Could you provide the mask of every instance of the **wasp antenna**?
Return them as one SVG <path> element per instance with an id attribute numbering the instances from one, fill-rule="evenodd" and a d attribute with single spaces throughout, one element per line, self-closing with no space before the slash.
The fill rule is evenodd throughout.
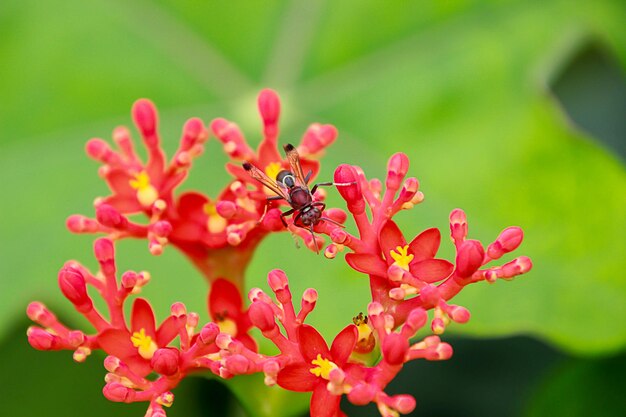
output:
<path id="1" fill-rule="evenodd" d="M 252 165 L 248 162 L 245 162 L 241 165 L 243 165 L 243 167 L 246 171 L 250 171 L 252 169 Z"/>
<path id="2" fill-rule="evenodd" d="M 285 144 L 283 147 L 285 151 L 286 152 L 290 152 L 294 150 L 294 146 L 291 144 Z"/>

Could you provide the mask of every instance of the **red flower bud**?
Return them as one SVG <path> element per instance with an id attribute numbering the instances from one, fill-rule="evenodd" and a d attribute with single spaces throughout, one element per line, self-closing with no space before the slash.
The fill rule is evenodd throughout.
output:
<path id="1" fill-rule="evenodd" d="M 218 325 L 212 322 L 205 325 L 201 330 L 198 339 L 202 344 L 208 345 L 214 343 L 217 336 L 220 332 Z"/>
<path id="2" fill-rule="evenodd" d="M 139 99 L 133 104 L 132 111 L 132 115 L 135 122 L 144 139 L 149 138 L 153 139 L 156 131 L 157 123 L 157 117 L 155 105 L 150 100 L 144 99 Z M 148 146 L 156 146 L 158 143 L 149 143 Z"/>
<path id="3" fill-rule="evenodd" d="M 125 230 L 129 221 L 116 209 L 112 206 L 107 204 L 100 204 L 96 209 L 96 217 L 99 223 L 107 227 L 120 230 Z"/>
<path id="4" fill-rule="evenodd" d="M 365 209 L 365 204 L 356 171 L 352 166 L 346 164 L 342 164 L 335 170 L 334 177 L 335 183 L 344 184 L 336 186 L 341 196 L 346 200 L 349 211 L 355 214 L 362 214 Z"/>
<path id="5" fill-rule="evenodd" d="M 30 327 L 27 332 L 28 341 L 30 345 L 34 348 L 38 350 L 53 350 L 58 343 L 58 336 L 53 335 L 45 330 L 38 327 Z"/>
<path id="6" fill-rule="evenodd" d="M 106 398 L 111 401 L 118 402 L 132 402 L 135 396 L 135 391 L 131 389 L 126 387 L 118 382 L 112 382 L 105 385 L 103 389 L 103 393 Z"/>
<path id="7" fill-rule="evenodd" d="M 282 291 L 288 287 L 288 280 L 286 274 L 282 270 L 278 269 L 273 269 L 275 270 L 270 271 L 268 275 L 268 282 L 271 289 L 275 292 Z"/>
<path id="8" fill-rule="evenodd" d="M 521 243 L 523 239 L 523 232 L 521 228 L 517 227 L 508 227 L 499 235 L 495 242 L 490 245 L 487 250 L 487 255 L 493 259 L 497 259 L 506 253 L 508 253 L 516 249 Z"/>
<path id="9" fill-rule="evenodd" d="M 451 212 L 450 217 L 450 225 L 451 235 L 453 239 L 457 245 L 465 239 L 468 233 L 467 219 L 464 211 L 460 209 L 456 209 Z"/>
<path id="10" fill-rule="evenodd" d="M 263 332 L 273 330 L 277 326 L 274 314 L 270 306 L 265 303 L 260 301 L 256 301 L 251 304 L 248 312 L 250 320 L 254 326 L 258 328 Z"/>
<path id="11" fill-rule="evenodd" d="M 59 271 L 58 278 L 58 282 L 61 290 L 65 297 L 71 302 L 72 302 L 79 311 L 85 313 L 89 311 L 93 308 L 93 303 L 87 292 L 85 279 L 80 271 L 71 267 L 66 266 Z"/>
<path id="12" fill-rule="evenodd" d="M 95 257 L 96 257 L 100 264 L 102 272 L 106 275 L 115 274 L 114 249 L 113 243 L 110 239 L 106 238 L 100 238 L 95 241 L 94 246 Z"/>
<path id="13" fill-rule="evenodd" d="M 377 392 L 375 388 L 368 384 L 362 383 L 357 383 L 348 394 L 347 398 L 352 404 L 357 405 L 366 405 L 372 402 Z"/>
<path id="14" fill-rule="evenodd" d="M 392 397 L 392 407 L 396 410 L 401 414 L 408 414 L 414 411 L 416 405 L 416 401 L 414 397 L 406 394 L 396 395 L 396 396 Z"/>
<path id="15" fill-rule="evenodd" d="M 261 91 L 258 97 L 258 108 L 265 126 L 268 127 L 272 127 L 276 125 L 278 121 L 280 114 L 280 100 L 276 92 L 270 89 L 265 89 Z"/>
<path id="16" fill-rule="evenodd" d="M 176 374 L 178 372 L 179 362 L 179 351 L 174 348 L 162 348 L 155 351 L 153 356 L 151 359 L 151 366 L 153 370 L 162 375 L 169 376 Z"/>
<path id="17" fill-rule="evenodd" d="M 387 168 L 388 169 L 386 183 L 387 188 L 395 191 L 399 189 L 401 185 L 403 180 L 407 173 L 409 168 L 409 160 L 406 154 L 402 153 L 396 153 L 390 157 Z"/>
<path id="18" fill-rule="evenodd" d="M 397 333 L 390 333 L 385 338 L 382 345 L 382 350 L 385 361 L 391 365 L 400 365 L 404 363 L 407 352 L 409 348 L 409 344 L 408 339 Z"/>
<path id="19" fill-rule="evenodd" d="M 245 356 L 238 354 L 226 357 L 225 366 L 227 370 L 233 374 L 238 375 L 247 373 L 250 367 L 250 362 Z"/>
<path id="20" fill-rule="evenodd" d="M 464 278 L 471 276 L 482 265 L 484 258 L 484 250 L 481 243 L 476 240 L 466 240 L 459 246 L 456 258 L 456 272 L 459 277 Z"/>

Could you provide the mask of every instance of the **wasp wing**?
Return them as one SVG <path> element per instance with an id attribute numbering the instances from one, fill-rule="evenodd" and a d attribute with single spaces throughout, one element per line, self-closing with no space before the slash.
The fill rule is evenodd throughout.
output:
<path id="1" fill-rule="evenodd" d="M 306 188 L 308 188 L 307 182 L 305 180 L 305 176 L 303 172 L 298 152 L 294 146 L 290 144 L 286 144 L 284 147 L 287 159 L 290 165 L 291 169 L 295 176 L 299 186 Z"/>
<path id="2" fill-rule="evenodd" d="M 243 167 L 250 176 L 281 197 L 289 202 L 289 196 L 286 190 L 279 185 L 275 180 L 273 180 L 262 171 L 255 166 L 247 162 L 243 164 Z"/>

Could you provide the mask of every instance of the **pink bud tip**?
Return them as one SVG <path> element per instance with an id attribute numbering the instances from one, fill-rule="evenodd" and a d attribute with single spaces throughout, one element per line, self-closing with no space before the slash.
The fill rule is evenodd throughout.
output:
<path id="1" fill-rule="evenodd" d="M 92 303 L 87 293 L 85 279 L 80 271 L 71 267 L 66 266 L 59 271 L 58 278 L 59 287 L 66 298 L 71 302 L 82 312 L 86 312 L 92 309 Z"/>
<path id="2" fill-rule="evenodd" d="M 368 314 L 371 318 L 373 316 L 377 316 L 383 313 L 384 311 L 383 305 L 377 302 L 370 302 L 368 306 Z"/>
<path id="3" fill-rule="evenodd" d="M 385 361 L 391 365 L 399 365 L 404 363 L 406 354 L 409 348 L 409 344 L 408 339 L 397 333 L 390 333 L 385 338 L 382 345 L 382 350 Z"/>
<path id="4" fill-rule="evenodd" d="M 391 299 L 399 301 L 404 299 L 406 295 L 406 291 L 402 288 L 398 287 L 394 288 L 392 288 L 389 292 L 389 296 Z"/>
<path id="5" fill-rule="evenodd" d="M 230 219 L 236 214 L 237 210 L 237 205 L 231 201 L 219 201 L 216 206 L 217 213 L 222 217 L 226 219 Z"/>
<path id="6" fill-rule="evenodd" d="M 106 398 L 111 401 L 118 402 L 132 402 L 135 396 L 135 391 L 131 389 L 126 387 L 120 383 L 116 382 L 112 382 L 105 385 L 103 389 L 103 393 Z"/>
<path id="7" fill-rule="evenodd" d="M 324 252 L 324 256 L 328 259 L 334 259 L 337 255 L 339 251 L 338 247 L 334 244 L 330 244 L 325 248 Z"/>
<path id="8" fill-rule="evenodd" d="M 171 305 L 170 310 L 172 316 L 177 317 L 181 317 L 187 314 L 187 310 L 185 304 L 181 302 L 176 302 Z"/>
<path id="9" fill-rule="evenodd" d="M 67 218 L 66 223 L 67 229 L 73 233 L 94 233 L 99 231 L 99 227 L 98 223 L 94 220 L 90 218 L 80 215 L 72 215 Z"/>
<path id="10" fill-rule="evenodd" d="M 302 299 L 306 302 L 311 303 L 316 303 L 316 302 L 318 298 L 318 293 L 315 289 L 311 288 L 309 288 L 304 291 Z"/>
<path id="11" fill-rule="evenodd" d="M 471 314 L 467 308 L 460 306 L 454 305 L 449 307 L 447 313 L 451 320 L 458 323 L 465 323 L 470 320 Z"/>
<path id="12" fill-rule="evenodd" d="M 27 335 L 29 344 L 34 348 L 38 350 L 49 350 L 53 349 L 55 342 L 55 336 L 44 330 L 38 327 L 33 327 L 28 328 Z"/>
<path id="13" fill-rule="evenodd" d="M 466 237 L 468 232 L 467 220 L 466 215 L 464 211 L 460 209 L 456 209 L 451 212 L 450 217 L 450 225 L 451 235 L 455 242 L 463 241 Z"/>
<path id="14" fill-rule="evenodd" d="M 104 361 L 104 366 L 107 371 L 115 374 L 122 365 L 121 361 L 116 357 L 114 356 L 107 356 Z"/>
<path id="15" fill-rule="evenodd" d="M 252 302 L 248 312 L 250 320 L 254 326 L 258 328 L 263 332 L 273 330 L 277 326 L 276 323 L 274 314 L 270 306 L 265 303 L 260 301 Z"/>
<path id="16" fill-rule="evenodd" d="M 192 118 L 187 120 L 183 128 L 183 135 L 181 141 L 181 146 L 182 150 L 188 150 L 197 142 L 203 142 L 207 138 L 208 134 L 205 129 L 204 124 L 199 118 Z"/>
<path id="17" fill-rule="evenodd" d="M 132 271 L 127 271 L 122 275 L 121 282 L 122 286 L 127 289 L 131 289 L 134 288 L 138 281 L 138 274 Z"/>
<path id="18" fill-rule="evenodd" d="M 111 206 L 107 204 L 100 204 L 96 209 L 96 217 L 99 223 L 107 227 L 123 230 L 126 228 L 128 221 L 118 210 Z"/>
<path id="19" fill-rule="evenodd" d="M 86 151 L 87 155 L 93 159 L 100 161 L 106 161 L 107 157 L 112 151 L 108 143 L 103 140 L 98 138 L 94 138 L 89 140 L 86 145 Z"/>
<path id="20" fill-rule="evenodd" d="M 86 338 L 85 334 L 81 331 L 77 330 L 74 330 L 69 332 L 67 337 L 67 341 L 71 346 L 76 347 L 80 346 L 81 345 L 85 342 Z"/>
<path id="21" fill-rule="evenodd" d="M 462 243 L 458 249 L 456 260 L 456 271 L 459 277 L 463 278 L 471 276 L 483 263 L 484 255 L 484 250 L 481 243 L 476 240 L 467 240 Z"/>
<path id="22" fill-rule="evenodd" d="M 27 307 L 27 315 L 29 319 L 40 324 L 45 327 L 48 327 L 53 324 L 56 319 L 54 315 L 40 302 L 31 302 Z"/>
<path id="23" fill-rule="evenodd" d="M 350 402 L 355 405 L 366 405 L 372 402 L 377 392 L 375 388 L 365 383 L 356 383 L 349 393 L 347 397 Z"/>
<path id="24" fill-rule="evenodd" d="M 436 351 L 438 360 L 447 360 L 451 358 L 453 354 L 453 351 L 452 346 L 447 343 L 441 343 L 437 346 Z"/>
<path id="25" fill-rule="evenodd" d="M 162 348 L 156 350 L 151 360 L 151 365 L 154 371 L 162 375 L 169 376 L 176 374 L 178 372 L 179 364 L 179 351 L 174 348 Z"/>
<path id="26" fill-rule="evenodd" d="M 335 169 L 334 178 L 335 183 L 342 184 L 337 186 L 337 188 L 341 196 L 346 200 L 349 211 L 355 214 L 360 214 L 364 212 L 365 208 L 365 203 L 363 199 L 363 195 L 358 180 L 358 176 L 356 170 L 351 165 L 343 164 Z"/>
<path id="27" fill-rule="evenodd" d="M 149 99 L 139 99 L 133 104 L 132 113 L 133 118 L 138 128 L 144 136 L 153 136 L 156 130 L 157 118 L 155 105 Z"/>
<path id="28" fill-rule="evenodd" d="M 331 240 L 335 243 L 339 244 L 343 244 L 347 241 L 348 236 L 347 232 L 341 228 L 337 227 L 331 231 L 330 236 Z"/>
<path id="29" fill-rule="evenodd" d="M 170 222 L 166 221 L 158 221 L 152 226 L 152 230 L 155 235 L 161 238 L 167 237 L 172 231 L 172 226 Z"/>
<path id="30" fill-rule="evenodd" d="M 333 143 L 336 138 L 338 133 L 336 128 L 331 125 L 323 125 L 316 123 L 310 125 L 305 133 L 301 143 L 301 149 L 307 154 L 316 154 Z"/>
<path id="31" fill-rule="evenodd" d="M 215 341 L 216 344 L 220 349 L 227 350 L 233 341 L 232 337 L 228 334 L 224 333 L 219 333 L 216 338 Z"/>
<path id="32" fill-rule="evenodd" d="M 278 269 L 273 269 L 268 275 L 268 282 L 271 289 L 276 292 L 283 290 L 288 286 L 288 280 L 286 274 L 282 270 Z"/>
<path id="33" fill-rule="evenodd" d="M 397 153 L 392 155 L 388 163 L 388 170 L 386 182 L 387 187 L 391 189 L 396 190 L 401 186 L 401 182 L 406 175 L 408 171 L 409 167 L 409 160 L 406 154 L 402 153 Z"/>
<path id="34" fill-rule="evenodd" d="M 203 344 L 208 345 L 214 343 L 217 336 L 220 332 L 219 328 L 217 324 L 211 322 L 204 326 L 200 332 L 199 339 Z"/>
<path id="35" fill-rule="evenodd" d="M 425 309 L 421 308 L 416 308 L 411 311 L 408 316 L 404 325 L 406 327 L 410 328 L 411 332 L 411 336 L 418 330 L 423 327 L 426 323 L 428 319 L 428 315 Z"/>
<path id="36" fill-rule="evenodd" d="M 265 89 L 260 92 L 258 99 L 258 108 L 264 123 L 267 126 L 271 126 L 276 124 L 279 118 L 280 114 L 280 100 L 276 92 L 270 89 Z"/>
<path id="37" fill-rule="evenodd" d="M 391 265 L 388 269 L 387 274 L 389 279 L 393 282 L 401 282 L 403 279 L 405 275 L 406 271 L 401 267 L 397 265 Z"/>
<path id="38" fill-rule="evenodd" d="M 532 266 L 532 263 L 531 259 L 525 256 L 522 256 L 517 258 L 512 261 L 507 263 L 501 267 L 501 270 L 498 276 L 504 278 L 509 278 L 513 277 L 517 275 L 523 274 L 531 270 Z"/>
<path id="39" fill-rule="evenodd" d="M 487 250 L 487 255 L 493 259 L 498 259 L 503 255 L 516 249 L 521 243 L 523 239 L 523 232 L 521 228 L 517 227 L 508 227 L 498 237 L 495 242 L 490 245 Z"/>
<path id="40" fill-rule="evenodd" d="M 235 354 L 226 358 L 225 362 L 225 366 L 231 374 L 239 375 L 247 373 L 250 367 L 250 361 L 244 356 L 239 354 Z"/>
<path id="41" fill-rule="evenodd" d="M 410 395 L 397 395 L 393 397 L 392 402 L 392 407 L 400 413 L 403 414 L 408 414 L 414 411 L 416 405 L 416 401 L 414 397 Z"/>

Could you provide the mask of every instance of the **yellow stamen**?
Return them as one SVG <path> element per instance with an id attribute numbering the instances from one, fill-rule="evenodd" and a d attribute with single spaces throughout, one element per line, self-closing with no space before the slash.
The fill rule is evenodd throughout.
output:
<path id="1" fill-rule="evenodd" d="M 310 369 L 310 372 L 316 376 L 321 377 L 327 380 L 329 379 L 329 375 L 332 370 L 339 368 L 336 364 L 329 360 L 324 358 L 322 358 L 321 354 L 318 354 L 316 359 L 311 362 L 314 365 L 316 365 L 316 367 Z"/>
<path id="2" fill-rule="evenodd" d="M 266 175 L 273 180 L 275 180 L 278 174 L 282 169 L 282 166 L 280 162 L 273 162 L 271 163 L 270 163 L 266 166 L 265 171 Z M 276 193 L 265 186 L 263 189 L 266 194 L 271 196 L 276 195 Z"/>
<path id="3" fill-rule="evenodd" d="M 134 179 L 129 180 L 129 183 L 132 188 L 137 190 L 137 198 L 142 206 L 147 207 L 153 204 L 159 197 L 158 192 L 154 186 L 150 184 L 150 179 L 146 171 L 142 171 L 134 175 Z"/>
<path id="4" fill-rule="evenodd" d="M 414 254 L 408 254 L 409 245 L 403 246 L 405 247 L 397 246 L 395 251 L 393 250 L 390 251 L 390 255 L 395 261 L 393 265 L 396 265 L 408 271 L 410 262 L 414 259 Z"/>
<path id="5" fill-rule="evenodd" d="M 161 405 L 166 407 L 170 407 L 173 403 L 174 399 L 174 395 L 170 392 L 165 392 L 167 393 L 164 393 L 156 399 L 156 402 Z"/>
<path id="6" fill-rule="evenodd" d="M 134 347 L 138 348 L 138 353 L 145 359 L 151 359 L 158 347 L 151 337 L 147 335 L 144 328 L 141 328 L 139 332 L 134 332 L 131 337 L 131 341 Z"/>
<path id="7" fill-rule="evenodd" d="M 231 319 L 225 318 L 225 319 L 217 321 L 218 326 L 220 330 L 220 332 L 225 333 L 233 337 L 237 336 L 237 325 L 235 321 Z"/>
<path id="8" fill-rule="evenodd" d="M 215 203 L 209 201 L 209 202 L 204 205 L 203 209 L 208 218 L 207 221 L 207 229 L 212 233 L 220 233 L 226 228 L 227 224 L 227 220 L 220 216 L 217 211 Z"/>

